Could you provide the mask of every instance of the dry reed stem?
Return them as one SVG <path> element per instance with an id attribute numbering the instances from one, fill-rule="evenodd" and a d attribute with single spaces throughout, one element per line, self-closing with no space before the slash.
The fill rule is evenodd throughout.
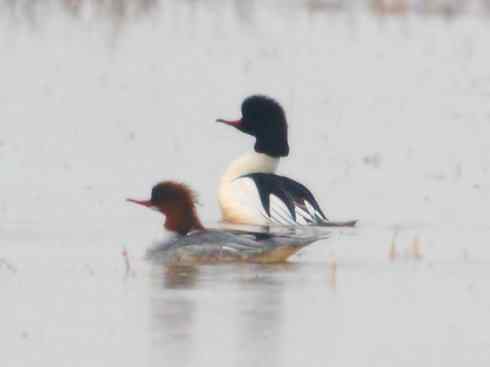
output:
<path id="1" fill-rule="evenodd" d="M 390 245 L 389 252 L 389 256 L 388 256 L 391 261 L 394 261 L 398 256 L 399 255 L 396 247 L 396 240 L 398 235 L 398 231 L 396 230 L 393 235 Z"/>
<path id="2" fill-rule="evenodd" d="M 135 276 L 135 272 L 132 267 L 131 264 L 129 255 L 127 250 L 125 246 L 123 246 L 122 255 L 124 259 L 126 272 L 125 273 L 125 277 L 134 276 Z"/>
<path id="3" fill-rule="evenodd" d="M 418 235 L 414 237 L 414 238 L 411 245 L 411 256 L 417 260 L 421 260 L 423 257 L 421 249 L 421 242 L 419 237 Z"/>

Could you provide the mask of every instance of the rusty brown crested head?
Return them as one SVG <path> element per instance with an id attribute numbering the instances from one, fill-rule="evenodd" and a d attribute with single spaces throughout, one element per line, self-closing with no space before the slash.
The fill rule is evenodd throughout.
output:
<path id="1" fill-rule="evenodd" d="M 204 229 L 197 215 L 195 206 L 196 200 L 196 196 L 192 190 L 184 184 L 171 181 L 165 181 L 153 186 L 151 194 L 151 199 L 147 200 L 143 200 L 127 199 L 127 201 L 141 205 L 150 208 L 158 210 L 166 216 L 165 224 L 164 225 L 167 230 L 184 235 L 193 230 L 200 230 Z"/>

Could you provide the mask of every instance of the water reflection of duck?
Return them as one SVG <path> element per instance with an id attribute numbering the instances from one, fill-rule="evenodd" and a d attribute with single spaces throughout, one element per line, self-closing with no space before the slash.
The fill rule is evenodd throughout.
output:
<path id="1" fill-rule="evenodd" d="M 275 174 L 280 158 L 289 156 L 288 129 L 285 112 L 280 104 L 271 98 L 265 96 L 255 95 L 245 99 L 241 106 L 242 117 L 237 120 L 228 120 L 218 119 L 217 121 L 233 127 L 244 133 L 254 136 L 256 140 L 254 151 L 243 156 L 232 162 L 221 179 L 218 196 L 223 218 L 226 222 L 259 225 L 277 224 L 286 225 L 343 226 L 354 226 L 357 221 L 335 222 L 328 220 L 314 196 L 304 185 L 289 178 Z"/>
<path id="2" fill-rule="evenodd" d="M 319 235 L 311 233 L 307 235 L 249 231 L 205 229 L 198 217 L 195 206 L 195 194 L 185 185 L 167 180 L 154 186 L 149 200 L 142 200 L 128 199 L 128 201 L 156 210 L 164 214 L 166 218 L 164 226 L 168 231 L 175 233 L 173 237 L 148 251 L 149 259 L 175 264 L 184 264 L 226 262 L 240 261 L 264 263 L 272 263 L 283 262 L 302 248 L 322 238 L 326 238 L 328 234 Z"/>

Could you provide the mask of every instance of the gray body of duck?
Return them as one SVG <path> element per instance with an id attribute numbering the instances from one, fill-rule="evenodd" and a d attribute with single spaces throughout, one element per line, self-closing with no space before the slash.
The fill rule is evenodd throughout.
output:
<path id="1" fill-rule="evenodd" d="M 295 235 L 280 235 L 258 232 L 238 231 L 203 230 L 190 233 L 184 236 L 179 236 L 159 244 L 147 251 L 147 258 L 154 262 L 169 264 L 186 264 L 228 262 L 278 263 L 283 262 L 301 249 L 321 239 L 328 238 L 328 234 L 307 236 Z"/>

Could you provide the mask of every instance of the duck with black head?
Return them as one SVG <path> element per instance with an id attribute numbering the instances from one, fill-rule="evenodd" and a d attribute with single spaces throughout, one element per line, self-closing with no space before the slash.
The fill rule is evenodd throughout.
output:
<path id="1" fill-rule="evenodd" d="M 245 99 L 241 106 L 242 117 L 237 120 L 229 120 L 219 119 L 215 121 L 231 126 L 244 133 L 256 137 L 254 151 L 246 154 L 233 161 L 223 175 L 220 182 L 218 196 L 223 218 L 226 223 L 261 225 L 265 226 L 275 224 L 295 226 L 300 225 L 325 226 L 354 226 L 358 221 L 335 222 L 328 219 L 312 193 L 302 184 L 287 177 L 275 174 L 280 158 L 289 156 L 288 131 L 288 126 L 284 110 L 280 104 L 272 98 L 261 95 L 254 95 Z"/>
<path id="2" fill-rule="evenodd" d="M 165 217 L 164 228 L 175 235 L 148 251 L 148 258 L 155 261 L 172 264 L 189 264 L 227 262 L 236 262 L 277 263 L 286 261 L 289 257 L 304 247 L 324 238 L 328 238 L 328 233 L 319 234 L 309 233 L 304 235 L 300 234 L 269 233 L 235 230 L 220 230 L 206 229 L 202 224 L 197 214 L 195 205 L 196 197 L 192 190 L 183 184 L 171 181 L 164 181 L 152 187 L 151 198 L 147 200 L 126 199 L 128 201 L 161 212 Z"/>

